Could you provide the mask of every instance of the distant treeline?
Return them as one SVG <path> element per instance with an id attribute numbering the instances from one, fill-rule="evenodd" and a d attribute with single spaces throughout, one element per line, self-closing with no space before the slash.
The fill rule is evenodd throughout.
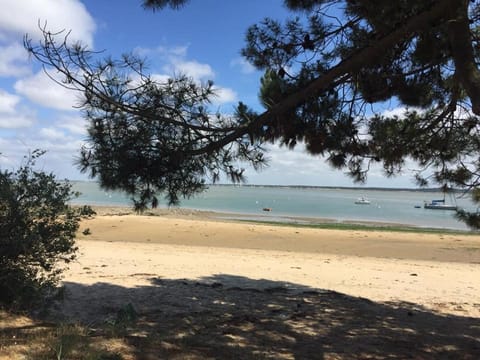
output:
<path id="1" fill-rule="evenodd" d="M 358 187 L 336 186 L 323 186 L 301 185 L 267 185 L 245 184 L 208 184 L 211 186 L 235 187 L 270 188 L 280 188 L 303 189 L 333 189 L 345 190 L 378 191 L 400 191 L 423 192 L 443 192 L 443 188 L 396 188 L 374 187 Z M 469 190 L 452 188 L 448 190 L 448 192 L 455 193 L 462 193 L 469 192 Z"/>
<path id="2" fill-rule="evenodd" d="M 423 192 L 443 192 L 443 188 L 398 188 L 376 187 L 362 187 L 334 186 L 324 186 L 302 185 L 288 185 L 244 184 L 218 183 L 210 183 L 209 186 L 231 187 L 274 188 L 306 189 L 329 189 L 350 190 L 373 191 L 400 191 Z M 467 193 L 471 190 L 452 188 L 447 191 L 453 193 Z M 74 183 L 98 183 L 97 181 L 87 180 L 69 180 L 69 182 Z"/>

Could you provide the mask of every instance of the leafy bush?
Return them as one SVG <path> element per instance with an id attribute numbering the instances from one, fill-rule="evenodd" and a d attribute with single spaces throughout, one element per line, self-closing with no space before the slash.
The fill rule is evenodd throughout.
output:
<path id="1" fill-rule="evenodd" d="M 89 205 L 83 205 L 78 209 L 79 213 L 80 216 L 85 217 L 91 217 L 96 215 L 97 214 L 95 210 Z"/>
<path id="2" fill-rule="evenodd" d="M 77 249 L 74 242 L 76 232 L 78 228 L 79 215 L 66 203 L 75 196 L 68 182 L 58 182 L 54 175 L 34 170 L 35 160 L 44 153 L 36 150 L 16 172 L 0 171 L 0 303 L 12 306 L 29 306 L 53 289 L 57 284 L 65 264 L 73 260 Z"/>

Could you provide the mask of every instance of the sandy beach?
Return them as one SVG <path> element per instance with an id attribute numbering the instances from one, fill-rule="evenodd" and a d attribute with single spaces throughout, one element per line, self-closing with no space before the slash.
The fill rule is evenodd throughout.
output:
<path id="1" fill-rule="evenodd" d="M 150 215 L 138 216 L 122 209 L 99 209 L 99 215 L 82 221 L 78 234 L 79 258 L 64 275 L 65 296 L 48 315 L 57 321 L 86 323 L 93 329 L 107 322 L 127 306 L 132 306 L 139 318 L 134 332 L 124 339 L 130 344 L 122 351 L 125 359 L 353 359 L 409 358 L 422 359 L 452 358 L 480 359 L 480 236 L 465 234 L 438 234 L 383 231 L 338 230 L 258 224 L 219 219 L 212 213 L 163 211 Z"/>
<path id="2" fill-rule="evenodd" d="M 420 305 L 435 311 L 466 316 L 480 317 L 480 236 L 451 234 L 406 233 L 382 231 L 337 230 L 288 227 L 217 220 L 211 216 L 193 213 L 188 215 L 170 214 L 162 216 L 106 215 L 83 221 L 79 234 L 80 257 L 65 276 L 65 281 L 89 285 L 101 282 L 127 287 L 146 285 L 154 279 L 188 279 L 207 283 L 218 282 L 226 286 L 243 286 L 250 281 L 262 288 L 262 282 L 286 282 L 290 287 L 329 290 L 381 302 L 402 301 Z M 84 236 L 81 231 L 88 227 L 92 234 Z"/>

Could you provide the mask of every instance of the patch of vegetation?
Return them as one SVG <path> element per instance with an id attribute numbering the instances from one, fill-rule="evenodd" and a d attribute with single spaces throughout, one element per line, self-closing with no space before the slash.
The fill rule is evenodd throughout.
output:
<path id="1" fill-rule="evenodd" d="M 78 212 L 81 217 L 85 217 L 88 218 L 97 215 L 96 211 L 89 205 L 84 205 L 79 208 L 78 207 Z"/>
<path id="2" fill-rule="evenodd" d="M 111 335 L 114 336 L 124 335 L 127 331 L 127 329 L 133 326 L 137 322 L 138 315 L 132 304 L 128 302 L 128 304 L 118 310 L 116 314 L 115 318 L 112 319 L 106 322 L 107 327 L 110 331 Z"/>
<path id="3" fill-rule="evenodd" d="M 473 235 L 478 236 L 478 232 L 457 230 L 432 228 L 426 228 L 397 225 L 374 225 L 366 224 L 344 223 L 334 223 L 330 222 L 326 223 L 305 223 L 283 222 L 263 220 L 240 220 L 239 221 L 258 224 L 276 226 L 299 228 L 327 229 L 338 230 L 376 231 L 389 232 L 425 233 L 431 234 L 457 235 Z"/>
<path id="4" fill-rule="evenodd" d="M 88 328 L 77 324 L 61 324 L 50 331 L 43 334 L 39 334 L 37 339 L 43 338 L 45 345 L 44 349 L 32 355 L 32 359 L 55 359 L 60 360 L 66 359 L 110 360 L 120 360 L 124 357 L 117 352 L 111 352 L 105 349 L 100 346 L 96 346 L 94 339 Z"/>
<path id="5" fill-rule="evenodd" d="M 30 156 L 25 158 L 25 164 L 15 172 L 5 171 L 0 172 L 0 303 L 9 307 L 20 308 L 30 307 L 54 291 L 65 265 L 75 259 L 76 246 L 74 240 L 79 224 L 79 215 L 67 204 L 75 195 L 68 182 L 58 182 L 54 175 L 34 170 L 35 160 L 44 153 L 40 151 L 34 151 Z"/>

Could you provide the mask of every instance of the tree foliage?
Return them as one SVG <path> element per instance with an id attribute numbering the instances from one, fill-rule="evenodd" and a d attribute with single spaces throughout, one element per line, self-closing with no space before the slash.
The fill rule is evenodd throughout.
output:
<path id="1" fill-rule="evenodd" d="M 96 55 L 79 45 L 69 46 L 67 41 L 44 30 L 44 41 L 39 46 L 26 39 L 26 47 L 36 59 L 64 75 L 63 85 L 81 91 L 84 96 L 82 107 L 90 124 L 89 147 L 82 151 L 81 166 L 93 175 L 98 175 L 103 186 L 125 190 L 137 197 L 137 207 L 157 202 L 154 192 L 165 191 L 170 202 L 177 202 L 178 195 L 189 196 L 202 189 L 206 176 L 216 180 L 220 172 L 225 172 L 235 181 L 241 181 L 243 174 L 236 161 L 247 161 L 258 167 L 265 162 L 262 145 L 267 142 L 278 142 L 292 148 L 302 141 L 310 153 L 325 156 L 333 167 L 347 170 L 356 181 L 364 181 L 372 163 L 381 163 L 387 176 L 399 174 L 408 158 L 418 163 L 417 179 L 420 185 L 438 184 L 446 188 L 453 186 L 474 189 L 480 185 L 479 119 L 480 111 L 479 34 L 480 5 L 467 0 L 404 0 L 391 2 L 376 0 L 288 0 L 284 2 L 296 17 L 283 22 L 268 18 L 248 29 L 242 55 L 258 69 L 265 71 L 259 94 L 266 111 L 259 114 L 240 102 L 234 115 L 228 116 L 210 113 L 209 102 L 214 93 L 211 83 L 199 85 L 185 76 L 162 83 L 147 75 L 142 60 L 127 55 L 119 61 L 107 60 L 95 62 Z M 189 1 L 147 0 L 143 6 L 153 9 L 184 6 Z M 404 116 L 382 115 L 386 101 L 395 101 L 406 108 Z"/>
<path id="2" fill-rule="evenodd" d="M 68 263 L 74 259 L 76 248 L 74 242 L 75 235 L 78 228 L 78 215 L 66 203 L 75 195 L 71 190 L 71 184 L 58 182 L 52 174 L 47 174 L 33 169 L 35 160 L 42 152 L 34 152 L 24 165 L 14 172 L 4 171 L 0 172 L 0 303 L 12 306 L 22 306 L 29 305 L 37 300 L 56 285 L 62 270 L 62 264 Z"/>
<path id="3" fill-rule="evenodd" d="M 147 74 L 143 62 L 132 55 L 124 55 L 121 60 L 106 59 L 95 61 L 96 54 L 84 48 L 79 44 L 69 45 L 66 37 L 57 44 L 58 35 L 44 30 L 44 43 L 35 48 L 28 40 L 25 45 L 39 61 L 54 67 L 65 76 L 62 85 L 72 89 L 82 91 L 83 99 L 81 107 L 88 122 L 88 146 L 82 149 L 78 163 L 82 170 L 99 179 L 102 186 L 109 190 L 120 189 L 131 195 L 137 210 L 142 211 L 149 205 L 154 207 L 158 204 L 157 193 L 164 193 L 170 205 L 178 203 L 180 196 L 187 197 L 204 190 L 206 177 L 215 182 L 223 171 L 234 182 L 243 181 L 243 171 L 238 165 L 238 161 L 247 161 L 258 168 L 265 162 L 260 142 L 241 136 L 230 136 L 255 117 L 244 105 L 239 104 L 237 114 L 230 116 L 210 112 L 211 101 L 215 94 L 212 81 L 201 85 L 184 75 L 161 82 Z M 221 141 L 225 146 L 218 146 Z"/>
<path id="4" fill-rule="evenodd" d="M 155 10 L 160 10 L 169 7 L 173 9 L 178 9 L 187 3 L 190 0 L 144 0 L 143 4 L 145 8 L 149 8 Z"/>
<path id="5" fill-rule="evenodd" d="M 472 28 L 460 29 L 450 24 L 476 22 L 476 7 L 471 6 L 468 18 L 468 1 L 403 1 L 395 2 L 373 1 L 288 1 L 290 7 L 306 11 L 306 18 L 296 18 L 283 24 L 268 18 L 262 24 L 252 26 L 247 32 L 247 45 L 243 50 L 243 55 L 260 69 L 277 74 L 276 94 L 271 92 L 267 96 L 278 104 L 297 100 L 299 94 L 303 95 L 301 101 L 288 112 L 277 115 L 270 138 L 287 143 L 305 142 L 310 153 L 326 155 L 333 167 L 348 168 L 354 179 L 364 181 L 370 162 L 382 162 L 387 176 L 400 172 L 406 158 L 410 158 L 418 162 L 422 169 L 429 167 L 435 169 L 433 180 L 440 183 L 447 182 L 462 186 L 475 186 L 478 163 L 470 156 L 478 150 L 478 103 L 480 99 L 476 94 L 479 84 L 475 80 L 478 75 L 476 55 L 477 39 Z M 394 99 L 408 108 L 404 116 L 381 116 L 383 102 Z M 466 30 L 469 41 L 460 47 L 455 40 Z M 332 10 L 343 10 L 342 18 L 327 16 Z M 472 63 L 466 64 L 457 58 L 469 58 Z"/>

